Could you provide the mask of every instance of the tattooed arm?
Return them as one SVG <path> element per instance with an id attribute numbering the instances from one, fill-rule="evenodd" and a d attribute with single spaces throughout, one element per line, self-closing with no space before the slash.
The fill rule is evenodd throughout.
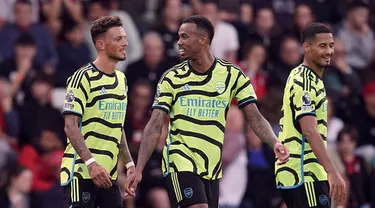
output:
<path id="1" fill-rule="evenodd" d="M 128 164 L 128 163 L 133 161 L 129 150 L 125 134 L 125 132 L 123 131 L 121 140 L 119 148 L 119 157 L 121 161 L 122 161 L 124 165 Z"/>
<path id="2" fill-rule="evenodd" d="M 141 142 L 139 151 L 138 155 L 137 166 L 136 168 L 137 172 L 142 173 L 145 166 L 151 155 L 157 146 L 158 140 L 161 135 L 164 122 L 167 115 L 165 111 L 157 109 L 154 109 L 151 117 L 143 132 L 143 138 Z"/>
<path id="3" fill-rule="evenodd" d="M 81 132 L 79 128 L 79 123 L 81 118 L 79 116 L 75 115 L 67 114 L 69 115 L 65 115 L 65 123 L 64 130 L 69 139 L 70 142 L 77 153 L 84 162 L 85 162 L 91 158 L 92 158 L 92 156 L 90 152 L 85 143 L 85 141 Z"/>
<path id="4" fill-rule="evenodd" d="M 79 116 L 73 115 L 67 114 L 69 115 L 65 115 L 65 125 L 64 130 L 70 141 L 73 147 L 82 160 L 85 162 L 92 158 L 93 158 L 91 153 L 87 147 L 83 136 L 78 126 L 78 124 L 81 118 Z M 89 171 L 90 176 L 97 187 L 102 188 L 108 188 L 112 185 L 111 181 L 111 177 L 107 170 L 94 161 L 87 166 Z"/>
<path id="5" fill-rule="evenodd" d="M 289 152 L 288 148 L 281 144 L 278 140 L 271 127 L 271 126 L 267 120 L 262 116 L 257 107 L 255 103 L 251 103 L 244 107 L 243 108 L 244 113 L 246 119 L 250 125 L 253 131 L 263 142 L 267 144 L 273 149 L 276 157 L 280 160 L 276 163 L 279 165 L 285 164 L 289 159 Z"/>
<path id="6" fill-rule="evenodd" d="M 243 108 L 244 113 L 246 119 L 250 125 L 253 131 L 260 139 L 271 147 L 273 148 L 274 146 L 278 141 L 278 140 L 271 127 L 271 126 L 267 120 L 262 116 L 257 107 L 255 103 L 251 103 Z"/>

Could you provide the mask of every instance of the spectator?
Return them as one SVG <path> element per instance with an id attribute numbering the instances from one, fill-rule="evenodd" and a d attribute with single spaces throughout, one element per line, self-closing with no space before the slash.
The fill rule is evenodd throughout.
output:
<path id="1" fill-rule="evenodd" d="M 5 23 L 7 22 L 14 23 L 15 19 L 15 15 L 13 11 L 16 1 L 17 0 L 0 0 L 0 26 L 2 21 L 3 22 Z M 26 0 L 29 1 L 32 6 L 32 22 L 34 23 L 38 22 L 39 18 L 39 1 L 37 0 Z"/>
<path id="2" fill-rule="evenodd" d="M 375 153 L 375 130 L 374 132 L 375 126 L 375 85 L 374 81 L 364 85 L 363 94 L 362 93 L 364 103 L 360 103 L 352 107 L 350 120 L 348 120 L 348 124 L 353 126 L 357 129 L 359 136 L 357 152 L 367 161 L 370 162 L 373 157 L 374 157 Z"/>
<path id="3" fill-rule="evenodd" d="M 348 200 L 346 207 L 351 208 L 360 207 L 364 207 L 365 205 L 369 205 L 370 200 L 369 199 L 370 188 L 367 182 L 369 179 L 368 171 L 364 160 L 362 157 L 355 155 L 355 149 L 356 145 L 357 137 L 354 131 L 350 128 L 346 127 L 341 131 L 339 133 L 337 139 L 338 152 L 340 157 L 344 164 L 345 168 L 346 176 L 348 180 L 349 184 Z"/>
<path id="4" fill-rule="evenodd" d="M 347 56 L 349 65 L 356 70 L 363 70 L 371 62 L 372 54 L 372 47 L 374 38 L 374 34 L 371 30 L 369 26 L 368 20 L 369 12 L 368 5 L 363 3 L 360 1 L 355 1 L 349 5 L 346 15 L 345 19 L 342 24 L 341 28 L 338 33 L 338 37 L 345 43 L 345 49 Z"/>
<path id="5" fill-rule="evenodd" d="M 343 121 L 339 118 L 336 115 L 335 101 L 330 98 L 332 97 L 328 96 L 327 97 L 327 104 L 328 102 L 327 111 L 327 132 L 328 130 L 327 137 L 327 143 L 328 147 L 334 151 L 336 151 L 336 145 L 338 133 L 343 129 L 344 125 Z"/>
<path id="6" fill-rule="evenodd" d="M 0 133 L 0 137 L 4 137 L 11 146 L 12 148 L 17 149 L 18 139 L 19 134 L 20 136 L 20 121 L 19 116 L 13 105 L 13 97 L 11 93 L 11 88 L 10 84 L 7 80 L 1 79 L 0 80 Z"/>
<path id="7" fill-rule="evenodd" d="M 51 79 L 47 76 L 38 75 L 36 79 L 31 86 L 31 92 L 29 96 L 25 98 L 25 102 L 20 109 L 20 116 L 22 129 L 21 130 L 20 142 L 22 145 L 27 144 L 31 144 L 33 138 L 38 137 L 44 128 L 52 129 L 56 132 L 60 139 L 65 137 L 63 129 L 63 120 L 60 113 L 57 109 L 53 108 L 51 104 L 51 93 L 53 84 L 51 83 Z"/>
<path id="8" fill-rule="evenodd" d="M 258 208 L 256 207 L 269 208 L 274 207 L 274 201 L 277 201 L 278 196 L 276 186 L 275 186 L 273 169 L 274 163 L 274 156 L 272 150 L 267 147 L 255 134 L 249 126 L 246 126 L 247 150 L 247 159 L 248 161 L 247 166 L 247 170 L 248 174 L 247 179 L 246 190 L 241 207 L 242 208 Z M 254 187 L 263 187 L 259 189 L 254 189 Z"/>
<path id="9" fill-rule="evenodd" d="M 142 137 L 142 133 L 151 115 L 150 107 L 152 103 L 153 88 L 147 80 L 142 79 L 135 82 L 129 96 L 129 107 L 127 113 L 125 124 L 125 131 L 131 153 L 134 158 L 137 158 L 139 146 Z M 168 194 L 164 188 L 162 171 L 160 166 L 162 159 L 162 152 L 167 136 L 167 125 L 165 125 L 163 129 L 162 135 L 159 140 L 159 144 L 146 165 L 142 181 L 139 186 L 139 193 L 140 197 L 137 204 L 139 206 L 145 206 L 155 208 L 169 208 L 169 203 Z"/>
<path id="10" fill-rule="evenodd" d="M 84 65 L 91 61 L 90 51 L 87 45 L 84 41 L 84 38 L 82 28 L 77 24 L 73 23 L 65 26 L 65 32 L 64 36 L 65 36 L 66 41 L 57 47 L 57 50 L 59 58 L 59 64 L 57 65 L 56 76 L 56 87 L 65 87 L 67 79 L 70 76 L 78 69 Z"/>
<path id="11" fill-rule="evenodd" d="M 0 47 L 0 57 L 4 59 L 8 59 L 14 57 L 14 44 L 18 37 L 23 33 L 27 32 L 31 34 L 34 39 L 36 43 L 37 48 L 36 57 L 36 61 L 44 67 L 44 65 L 54 66 L 57 62 L 57 56 L 52 37 L 48 30 L 42 25 L 37 23 L 33 24 L 32 21 L 32 6 L 30 2 L 26 0 L 17 0 L 14 7 L 15 17 L 15 23 L 11 23 L 5 26 L 0 32 L 0 40 L 7 40 L 2 42 L 2 47 Z"/>
<path id="12" fill-rule="evenodd" d="M 301 63 L 302 59 L 301 48 L 298 40 L 293 36 L 284 36 L 281 41 L 280 44 L 279 58 L 275 65 L 274 69 L 270 73 L 267 83 L 267 88 L 271 88 L 273 87 L 283 89 L 285 85 L 291 70 L 296 67 Z"/>
<path id="13" fill-rule="evenodd" d="M 241 111 L 239 110 L 237 106 L 233 105 L 229 109 L 227 116 L 227 125 L 225 131 L 224 145 L 222 150 L 223 160 L 223 176 L 220 180 L 220 199 L 219 203 L 220 207 L 225 208 L 235 208 L 240 207 L 241 202 L 244 194 L 246 190 L 247 178 L 247 171 L 246 167 L 247 163 L 246 152 L 246 141 L 244 133 L 244 127 L 245 121 Z"/>
<path id="14" fill-rule="evenodd" d="M 343 4 L 345 4 L 345 0 L 295 0 L 297 4 L 303 3 L 307 4 L 311 6 L 312 10 L 317 12 L 315 20 L 319 22 L 329 22 L 334 24 L 338 23 L 341 19 L 341 17 L 339 13 L 339 6 Z M 354 0 L 350 0 L 348 1 L 352 1 Z"/>
<path id="15" fill-rule="evenodd" d="M 29 34 L 26 33 L 19 36 L 15 43 L 15 55 L 14 57 L 4 61 L 0 66 L 0 76 L 5 78 L 10 81 L 12 86 L 11 93 L 12 96 L 17 96 L 17 94 L 28 94 L 31 86 L 31 83 L 38 73 L 40 73 L 43 71 L 41 65 L 37 63 L 35 58 L 37 49 L 33 37 Z"/>
<path id="16" fill-rule="evenodd" d="M 264 97 L 266 93 L 266 89 L 265 87 L 267 79 L 264 68 L 266 59 L 266 50 L 264 46 L 260 43 L 253 43 L 249 44 L 245 52 L 245 60 L 240 63 L 241 68 L 243 69 L 245 73 L 250 79 L 253 87 L 259 100 L 260 100 Z"/>
<path id="17" fill-rule="evenodd" d="M 161 38 L 159 34 L 154 32 L 148 32 L 144 37 L 143 42 L 144 54 L 142 58 L 129 66 L 126 75 L 129 87 L 129 90 L 131 90 L 137 80 L 142 79 L 147 79 L 151 82 L 152 90 L 152 97 L 156 89 L 157 84 L 162 75 L 165 71 L 173 66 L 177 62 L 174 62 L 164 56 L 165 49 Z"/>
<path id="18" fill-rule="evenodd" d="M 159 33 L 161 37 L 164 44 L 165 50 L 165 55 L 167 58 L 177 62 L 180 60 L 179 57 L 177 42 L 179 38 L 178 32 L 181 21 L 182 16 L 181 15 L 181 0 L 162 0 L 158 8 L 157 12 L 160 20 L 157 24 L 153 30 Z"/>
<path id="19" fill-rule="evenodd" d="M 335 42 L 335 52 L 331 62 L 331 66 L 327 67 L 324 74 L 323 78 L 327 92 L 331 96 L 334 101 L 338 101 L 341 99 L 347 99 L 345 98 L 351 99 L 348 95 L 359 94 L 362 89 L 362 85 L 360 77 L 357 72 L 352 69 L 349 64 L 345 50 L 345 46 L 343 41 L 336 39 Z"/>
<path id="20" fill-rule="evenodd" d="M 125 133 L 129 144 L 129 148 L 133 155 L 137 155 L 139 145 L 142 138 L 142 132 L 148 121 L 148 119 L 151 115 L 150 109 L 152 102 L 153 95 L 152 86 L 147 79 L 139 79 L 133 84 L 133 88 L 129 92 L 129 102 L 127 114 L 125 122 Z"/>
<path id="21" fill-rule="evenodd" d="M 273 63 L 277 56 L 277 43 L 279 40 L 280 31 L 276 24 L 274 13 L 272 9 L 268 7 L 263 7 L 258 9 L 256 13 L 255 20 L 253 28 L 250 28 L 250 34 L 249 39 L 253 41 L 258 41 L 262 43 L 266 46 L 268 57 L 272 63 Z"/>
<path id="22" fill-rule="evenodd" d="M 238 61 L 243 59 L 244 48 L 246 45 L 246 43 L 250 34 L 249 31 L 249 26 L 242 22 L 239 15 L 238 15 L 240 8 L 239 3 L 238 5 L 238 0 L 234 1 L 222 1 L 225 3 L 220 4 L 219 13 L 219 19 L 225 22 L 229 23 L 234 27 L 237 32 L 238 36 L 239 46 L 236 56 Z"/>
<path id="23" fill-rule="evenodd" d="M 126 61 L 120 61 L 117 65 L 117 69 L 125 72 L 128 65 L 137 60 L 141 57 L 143 53 L 140 39 L 138 30 L 133 21 L 130 15 L 124 11 L 115 10 L 111 10 L 110 5 L 112 1 L 102 0 L 93 0 L 89 2 L 88 15 L 88 21 L 84 25 L 84 34 L 86 42 L 88 45 L 91 52 L 91 59 L 95 59 L 97 52 L 91 37 L 91 30 L 90 32 L 91 23 L 97 19 L 102 16 L 106 16 L 110 15 L 115 16 L 119 16 L 123 24 L 124 29 L 126 33 L 127 42 L 132 43 L 127 46 L 126 53 L 127 51 L 127 57 Z"/>
<path id="24" fill-rule="evenodd" d="M 7 169 L 6 177 L 6 182 L 5 186 L 1 187 L 0 192 L 0 204 L 2 207 L 23 208 L 31 208 L 29 198 L 29 194 L 31 186 L 32 177 L 33 177 L 31 171 L 23 167 L 18 164 L 11 164 L 5 168 Z"/>
<path id="25" fill-rule="evenodd" d="M 219 19 L 219 12 L 217 3 L 213 0 L 204 0 L 202 5 L 202 9 L 201 14 L 207 18 L 211 21 L 215 28 L 215 34 L 211 44 L 211 48 L 213 55 L 217 57 L 234 63 L 237 62 L 237 50 L 239 49 L 239 45 L 238 34 L 235 28 L 231 25 Z"/>
<path id="26" fill-rule="evenodd" d="M 295 11 L 293 21 L 293 33 L 296 37 L 299 41 L 301 32 L 310 24 L 315 21 L 315 15 L 310 5 L 309 5 L 305 3 L 302 3 L 297 5 Z"/>
<path id="27" fill-rule="evenodd" d="M 251 1 L 240 1 L 240 19 L 243 23 L 249 27 L 253 24 L 253 12 L 254 14 L 253 8 L 250 2 Z"/>
<path id="28" fill-rule="evenodd" d="M 63 144 L 56 133 L 50 130 L 45 129 L 41 131 L 40 136 L 34 140 L 32 145 L 25 145 L 20 152 L 19 159 L 19 163 L 33 172 L 33 176 L 31 191 L 31 207 L 46 208 L 55 207 L 59 207 L 63 208 L 63 196 L 59 184 L 60 166 L 62 157 L 64 152 L 63 149 Z"/>

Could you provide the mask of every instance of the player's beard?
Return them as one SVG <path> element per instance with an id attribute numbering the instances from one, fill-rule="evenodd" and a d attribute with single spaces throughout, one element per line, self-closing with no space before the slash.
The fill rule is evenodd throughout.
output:
<path id="1" fill-rule="evenodd" d="M 118 61 L 125 61 L 126 60 L 126 56 L 122 57 L 116 56 L 117 55 L 108 54 L 108 57 L 113 60 Z"/>

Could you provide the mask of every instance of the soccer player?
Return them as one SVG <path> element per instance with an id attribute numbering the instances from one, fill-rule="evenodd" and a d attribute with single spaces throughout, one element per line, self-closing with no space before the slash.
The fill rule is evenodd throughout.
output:
<path id="1" fill-rule="evenodd" d="M 155 147 L 162 131 L 162 127 L 167 115 L 170 114 L 170 129 L 163 155 L 162 166 L 164 177 L 172 207 L 184 207 L 197 208 L 218 207 L 219 193 L 219 180 L 222 176 L 222 151 L 226 120 L 226 116 L 232 99 L 236 98 L 238 102 L 238 107 L 242 109 L 253 131 L 266 143 L 273 148 L 280 164 L 287 162 L 289 157 L 288 150 L 278 141 L 269 124 L 258 111 L 256 104 L 256 96 L 249 79 L 240 68 L 227 61 L 214 57 L 210 50 L 210 45 L 214 35 L 214 28 L 212 24 L 207 18 L 200 16 L 192 16 L 185 19 L 179 29 L 179 39 L 178 43 L 180 55 L 185 61 L 165 72 L 158 84 L 151 118 L 145 128 L 140 146 L 138 159 L 135 172 L 129 175 L 125 183 L 126 193 L 134 196 L 136 185 L 141 181 L 143 169 Z"/>
<path id="2" fill-rule="evenodd" d="M 286 205 L 290 208 L 313 207 L 330 207 L 331 201 L 331 197 L 339 201 L 343 200 L 346 194 L 345 183 L 340 175 L 336 170 L 328 155 L 326 147 L 327 127 L 327 105 L 326 94 L 322 78 L 324 68 L 330 64 L 331 58 L 334 52 L 334 43 L 332 33 L 325 25 L 318 23 L 313 23 L 304 29 L 301 35 L 304 51 L 304 58 L 303 63 L 295 68 L 291 71 L 286 84 L 284 92 L 282 112 L 283 116 L 280 121 L 280 126 L 279 139 L 290 150 L 290 161 L 284 165 L 276 166 L 276 175 L 277 187 L 280 189 Z"/>
<path id="3" fill-rule="evenodd" d="M 77 70 L 67 81 L 67 94 L 65 100 L 63 113 L 65 121 L 65 130 L 68 140 L 61 166 L 61 181 L 68 206 L 86 208 L 107 207 L 122 208 L 122 199 L 117 182 L 117 166 L 119 158 L 126 165 L 128 173 L 135 170 L 134 164 L 129 152 L 123 128 L 126 113 L 127 101 L 127 82 L 124 74 L 116 69 L 117 63 L 126 59 L 125 50 L 128 44 L 121 20 L 115 16 L 107 16 L 100 18 L 93 22 L 91 29 L 92 39 L 98 52 L 96 60 Z"/>

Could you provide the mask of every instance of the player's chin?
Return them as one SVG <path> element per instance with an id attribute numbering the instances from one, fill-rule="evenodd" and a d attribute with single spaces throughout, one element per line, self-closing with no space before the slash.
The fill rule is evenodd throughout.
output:
<path id="1" fill-rule="evenodd" d="M 185 52 L 181 53 L 180 51 L 180 58 L 183 60 L 188 60 L 189 58 L 189 57 Z"/>

